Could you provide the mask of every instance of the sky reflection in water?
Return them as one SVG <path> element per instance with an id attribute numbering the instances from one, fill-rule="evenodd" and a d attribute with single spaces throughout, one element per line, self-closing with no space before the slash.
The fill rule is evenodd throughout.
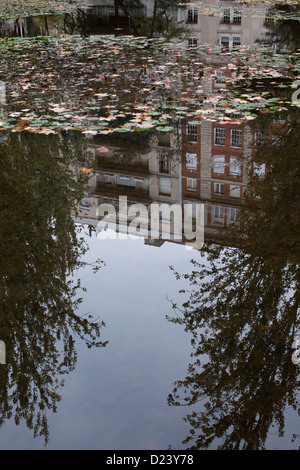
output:
<path id="1" fill-rule="evenodd" d="M 2 80 L 10 73 L 6 91 L 9 106 L 3 109 L 0 132 L 14 135 L 6 150 L 7 168 L 0 168 L 7 187 L 3 186 L 2 220 L 6 221 L 11 207 L 21 209 L 3 228 L 3 255 L 1 276 L 10 301 L 15 291 L 29 302 L 27 313 L 40 311 L 26 296 L 26 289 L 33 284 L 28 267 L 42 243 L 45 234 L 38 223 L 44 216 L 65 220 L 72 210 L 67 203 L 71 184 L 55 157 L 66 153 L 75 185 L 89 173 L 92 204 L 84 209 L 96 224 L 95 207 L 101 200 L 115 201 L 119 195 L 128 194 L 132 200 L 180 202 L 205 201 L 205 230 L 210 240 L 225 223 L 237 222 L 246 183 L 246 163 L 258 157 L 245 145 L 265 136 L 270 139 L 257 160 L 258 177 L 251 180 L 246 221 L 246 239 L 242 229 L 236 240 L 230 237 L 228 244 L 246 240 L 246 248 L 263 273 L 262 284 L 270 276 L 270 285 L 278 295 L 270 308 L 248 294 L 246 304 L 231 305 L 229 295 L 207 316 L 207 326 L 211 326 L 216 346 L 229 352 L 219 369 L 226 379 L 218 378 L 218 358 L 212 356 L 212 377 L 207 377 L 211 397 L 226 397 L 226 385 L 232 395 L 237 394 L 232 407 L 237 410 L 242 389 L 229 382 L 235 374 L 226 376 L 226 361 L 241 367 L 238 383 L 247 377 L 247 366 L 255 370 L 256 345 L 259 361 L 266 357 L 264 346 L 274 342 L 278 363 L 263 364 L 265 373 L 260 376 L 263 385 L 278 386 L 278 397 L 257 385 L 252 396 L 261 396 L 261 406 L 255 402 L 253 408 L 258 413 L 273 400 L 286 418 L 284 435 L 279 438 L 276 427 L 270 428 L 266 448 L 293 449 L 292 436 L 298 432 L 298 418 L 289 406 L 296 403 L 298 377 L 289 355 L 291 325 L 297 331 L 299 320 L 289 316 L 292 310 L 284 297 L 287 266 L 298 290 L 299 177 L 298 109 L 291 101 L 291 85 L 299 70 L 299 61 L 290 53 L 298 47 L 298 40 L 289 22 L 282 27 L 272 20 L 266 49 L 259 47 L 264 44 L 265 24 L 253 32 L 253 42 L 260 38 L 262 42 L 252 53 L 242 43 L 242 52 L 233 49 L 233 37 L 220 36 L 220 42 L 208 49 L 191 37 L 170 52 L 168 43 L 161 49 L 135 37 L 70 38 L 63 40 L 15 40 L 2 43 Z M 107 324 L 101 331 L 101 341 L 109 341 L 103 349 L 88 349 L 79 341 L 76 346 L 79 361 L 66 377 L 57 411 L 47 413 L 50 435 L 48 449 L 150 449 L 183 448 L 190 426 L 181 419 L 194 408 L 167 406 L 175 381 L 184 380 L 193 361 L 190 333 L 165 318 L 173 313 L 169 299 L 180 304 L 189 294 L 178 295 L 189 280 L 177 281 L 169 266 L 192 277 L 191 258 L 200 259 L 199 252 L 186 250 L 184 246 L 166 242 L 160 247 L 145 246 L 142 240 L 99 240 L 93 231 L 92 238 L 85 234 L 89 249 L 84 259 L 91 262 L 100 257 L 106 264 L 96 274 L 88 264 L 76 273 L 86 289 L 78 312 L 84 315 L 89 312 Z M 43 448 L 43 438 L 35 438 L 23 422 L 16 428 L 12 416 L 1 425 L 1 449 Z M 20 225 L 18 216 L 24 227 L 33 230 L 19 252 L 25 268 L 12 257 L 7 264 L 10 236 Z M 236 341 L 240 321 L 244 332 L 253 334 L 250 362 L 244 365 L 231 351 L 247 352 L 242 340 Z M 77 258 L 68 244 L 58 243 L 58 254 L 76 267 Z M 249 407 L 234 415 L 238 429 L 245 430 Z M 27 78 L 21 82 L 15 65 L 18 61 L 21 53 L 27 69 Z M 44 159 L 50 170 L 41 171 L 39 156 L 39 138 L 44 139 Z M 55 69 L 56 79 L 49 81 L 39 63 L 48 53 L 47 74 Z M 190 310 L 191 317 L 207 312 L 196 294 L 195 311 Z M 85 67 L 85 78 L 79 83 L 76 74 L 79 58 Z M 64 273 L 64 263 L 55 263 L 55 255 L 49 250 L 50 265 Z M 117 71 L 109 60 L 113 52 L 123 66 Z M 14 178 L 14 151 L 26 165 L 19 164 Z M 71 138 L 62 144 L 57 135 L 62 131 Z M 293 378 L 289 383 L 276 383 L 276 371 L 280 378 Z M 252 275 L 254 263 L 246 263 L 245 273 Z M 72 222 L 68 221 L 66 232 L 72 241 Z M 36 106 L 40 92 L 43 98 L 43 109 Z M 271 296 L 267 289 L 261 295 L 269 303 Z M 218 436 L 211 445 L 214 449 L 224 436 Z M 245 287 L 237 284 L 234 295 L 238 295 Z M 201 402 L 195 406 L 197 414 L 204 410 Z M 86 156 L 87 145 L 92 153 L 92 160 Z M 274 312 L 279 316 L 278 336 Z M 34 157 L 26 162 L 28 148 Z M 218 286 L 216 276 L 209 292 Z M 226 290 L 220 283 L 220 300 Z M 282 312 L 275 311 L 283 298 Z M 219 20 L 211 16 L 209 21 L 219 25 Z M 26 319 L 30 333 L 31 320 L 30 314 Z M 3 311 L 9 307 L 4 295 Z M 245 393 L 245 403 L 249 404 L 250 394 Z M 50 272 L 49 285 L 56 281 Z M 287 334 L 282 326 L 287 317 Z M 48 196 L 53 206 L 44 204 Z M 194 334 L 201 339 L 199 327 Z M 41 292 L 48 292 L 42 282 Z M 106 74 L 98 75 L 102 66 Z M 59 190 L 56 198 L 54 183 Z M 213 383 L 221 385 L 216 391 Z"/>

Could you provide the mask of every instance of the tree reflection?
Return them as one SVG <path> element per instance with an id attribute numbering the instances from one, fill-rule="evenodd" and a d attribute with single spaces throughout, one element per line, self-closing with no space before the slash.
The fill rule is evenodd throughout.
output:
<path id="1" fill-rule="evenodd" d="M 293 118 L 291 114 L 271 144 L 268 139 L 257 150 L 255 157 L 257 163 L 265 162 L 271 169 L 263 181 L 253 177 L 247 189 L 238 228 L 227 230 L 224 234 L 230 242 L 231 246 L 222 246 L 207 242 L 205 251 L 201 254 L 203 261 L 193 261 L 193 270 L 190 274 L 176 276 L 188 279 L 192 289 L 187 302 L 179 309 L 174 305 L 176 315 L 168 320 L 184 326 L 186 331 L 192 333 L 193 359 L 185 379 L 177 381 L 168 399 L 170 405 L 189 405 L 193 409 L 185 419 L 191 425 L 190 433 L 184 442 L 195 449 L 206 448 L 233 449 L 264 449 L 271 426 L 276 426 L 281 437 L 284 433 L 286 407 L 299 410 L 299 369 L 292 362 L 292 343 L 299 334 L 299 287 L 300 281 L 299 258 L 299 220 L 300 200 L 299 169 L 300 157 L 298 136 L 300 130 L 298 112 Z"/>
<path id="2" fill-rule="evenodd" d="M 77 161 L 87 159 L 83 139 L 76 141 L 75 137 L 25 135 L 21 137 L 11 134 L 1 144 L 0 173 L 1 177 L 0 238 L 1 242 L 0 255 L 0 335 L 6 346 L 6 366 L 2 365 L 0 371 L 0 425 L 12 417 L 18 425 L 23 419 L 36 436 L 41 435 L 48 443 L 49 433 L 46 410 L 55 412 L 63 383 L 62 376 L 74 369 L 76 362 L 76 339 L 80 338 L 90 347 L 94 346 L 101 347 L 106 345 L 99 340 L 102 323 L 88 316 L 82 317 L 76 312 L 80 301 L 76 292 L 81 284 L 72 280 L 72 276 L 82 264 L 81 258 L 87 249 L 77 232 L 71 211 L 82 196 L 84 187 L 77 182 L 68 166 L 76 154 Z"/>

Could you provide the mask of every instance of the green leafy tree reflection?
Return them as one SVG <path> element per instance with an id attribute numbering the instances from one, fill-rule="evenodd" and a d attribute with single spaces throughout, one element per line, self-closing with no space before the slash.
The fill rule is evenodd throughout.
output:
<path id="1" fill-rule="evenodd" d="M 191 287 L 187 302 L 180 308 L 174 305 L 175 315 L 169 320 L 183 325 L 186 331 L 192 334 L 193 359 L 185 379 L 177 381 L 168 399 L 170 405 L 185 405 L 193 408 L 185 419 L 191 426 L 189 435 L 184 442 L 194 449 L 208 448 L 229 449 L 264 449 L 269 432 L 277 431 L 281 437 L 284 433 L 286 407 L 299 411 L 299 367 L 292 362 L 292 342 L 299 337 L 299 290 L 300 282 L 299 255 L 300 165 L 299 135 L 300 129 L 298 113 L 287 118 L 287 123 L 278 133 L 272 144 L 267 139 L 257 150 L 255 159 L 258 164 L 264 162 L 271 168 L 263 182 L 253 177 L 247 189 L 238 227 L 224 233 L 224 240 L 230 240 L 231 245 L 207 243 L 206 250 L 202 252 L 203 262 L 194 260 L 192 273 L 177 277 L 187 279 Z"/>
<path id="2" fill-rule="evenodd" d="M 18 425 L 23 419 L 36 436 L 41 435 L 48 443 L 49 435 L 46 410 L 56 411 L 62 385 L 62 375 L 74 369 L 76 362 L 76 339 L 80 337 L 89 347 L 106 345 L 99 340 L 102 322 L 76 313 L 79 301 L 77 290 L 81 285 L 72 281 L 72 275 L 82 264 L 81 257 L 87 249 L 77 232 L 71 213 L 82 196 L 84 187 L 76 181 L 69 165 L 74 157 L 78 160 L 87 158 L 82 140 L 69 137 L 22 135 L 10 134 L 0 146 L 0 176 L 1 180 L 0 195 L 0 336 L 6 345 L 6 364 L 0 367 L 0 425 L 12 417 Z"/>

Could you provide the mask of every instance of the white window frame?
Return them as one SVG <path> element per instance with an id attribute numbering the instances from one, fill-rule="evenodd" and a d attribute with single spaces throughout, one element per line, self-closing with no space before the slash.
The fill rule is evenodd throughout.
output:
<path id="1" fill-rule="evenodd" d="M 215 128 L 214 131 L 214 145 L 219 146 L 225 146 L 226 134 L 226 132 L 224 128 Z M 220 136 L 216 135 L 220 132 L 217 131 L 222 131 L 222 142 L 224 141 L 224 143 L 218 143 L 217 142 L 218 139 L 220 139 Z"/>
<path id="2" fill-rule="evenodd" d="M 220 46 L 227 48 L 225 49 L 229 51 L 231 50 L 231 44 L 230 37 L 229 35 L 221 34 L 220 37 L 220 42 L 219 40 Z M 226 39 L 226 42 L 224 42 L 224 39 Z M 228 39 L 228 43 L 227 41 Z"/>
<path id="3" fill-rule="evenodd" d="M 241 35 L 239 34 L 227 34 L 221 33 L 219 39 L 219 45 L 224 48 L 226 48 L 227 51 L 232 51 L 234 47 L 239 47 L 241 44 Z M 239 42 L 237 44 L 237 40 L 238 38 Z M 236 43 L 234 46 L 234 42 Z M 235 42 L 234 40 L 235 38 Z"/>
<path id="4" fill-rule="evenodd" d="M 223 9 L 223 13 L 221 21 L 221 23 L 226 24 L 230 24 L 241 25 L 242 19 L 242 12 L 240 8 L 236 7 L 232 8 L 225 8 Z"/>
<path id="5" fill-rule="evenodd" d="M 196 191 L 197 189 L 197 179 L 193 178 L 187 178 L 186 186 L 187 190 L 192 191 Z"/>
<path id="6" fill-rule="evenodd" d="M 231 207 L 227 209 L 229 209 L 228 218 L 228 224 L 234 224 L 238 222 L 239 214 L 240 211 L 239 208 L 233 207 Z"/>
<path id="7" fill-rule="evenodd" d="M 216 173 L 221 174 L 225 174 L 225 155 L 214 155 L 213 158 L 213 172 Z"/>
<path id="8" fill-rule="evenodd" d="M 187 8 L 187 23 L 192 24 L 198 24 L 198 8 L 194 7 L 195 6 L 191 6 Z"/>
<path id="9" fill-rule="evenodd" d="M 226 24 L 230 24 L 231 22 L 231 9 L 229 8 L 224 8 L 223 11 L 222 23 Z"/>
<path id="10" fill-rule="evenodd" d="M 198 45 L 198 38 L 196 37 L 189 37 L 188 40 L 188 47 L 197 47 Z"/>
<path id="11" fill-rule="evenodd" d="M 195 143 L 197 142 L 197 126 L 195 125 L 189 125 L 189 123 L 186 127 L 186 137 L 188 142 Z"/>
<path id="12" fill-rule="evenodd" d="M 242 19 L 242 12 L 240 8 L 236 7 L 234 9 L 233 7 L 232 22 L 232 23 L 237 25 L 241 25 Z"/>
<path id="13" fill-rule="evenodd" d="M 217 69 L 215 72 L 216 76 L 215 85 L 216 88 L 222 88 L 226 87 L 226 74 L 224 70 Z"/>
<path id="14" fill-rule="evenodd" d="M 238 129 L 231 129 L 230 134 L 230 146 L 233 148 L 242 148 L 243 134 L 242 130 Z M 237 145 L 237 141 L 235 137 L 235 141 L 232 140 L 234 140 L 233 135 L 237 132 L 240 137 L 239 142 L 240 140 L 240 145 Z"/>
<path id="15" fill-rule="evenodd" d="M 241 36 L 239 35 L 233 35 L 232 38 L 232 48 L 239 47 L 241 44 Z"/>
<path id="16" fill-rule="evenodd" d="M 214 185 L 214 194 L 217 195 L 223 196 L 225 193 L 225 187 L 224 183 L 219 182 L 215 182 Z"/>
<path id="17" fill-rule="evenodd" d="M 186 168 L 190 170 L 197 170 L 197 154 L 193 153 L 186 153 Z"/>
<path id="18" fill-rule="evenodd" d="M 213 221 L 216 223 L 224 223 L 225 215 L 225 210 L 224 206 L 216 205 L 214 205 L 213 208 Z"/>
<path id="19" fill-rule="evenodd" d="M 229 171 L 230 175 L 239 176 L 241 176 L 242 170 L 242 162 L 240 158 L 234 157 L 230 157 L 230 164 Z"/>

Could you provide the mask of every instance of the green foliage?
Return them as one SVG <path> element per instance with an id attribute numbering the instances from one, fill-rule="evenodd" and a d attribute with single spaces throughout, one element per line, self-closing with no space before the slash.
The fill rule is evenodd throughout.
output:
<path id="1" fill-rule="evenodd" d="M 51 14 L 55 14 L 71 12 L 75 10 L 80 7 L 85 7 L 89 4 L 86 0 L 72 0 L 71 2 L 68 0 L 25 0 L 27 1 L 19 0 L 0 0 L 0 18 L 3 18 L 7 19 L 16 17 L 23 17 L 40 15 Z"/>

